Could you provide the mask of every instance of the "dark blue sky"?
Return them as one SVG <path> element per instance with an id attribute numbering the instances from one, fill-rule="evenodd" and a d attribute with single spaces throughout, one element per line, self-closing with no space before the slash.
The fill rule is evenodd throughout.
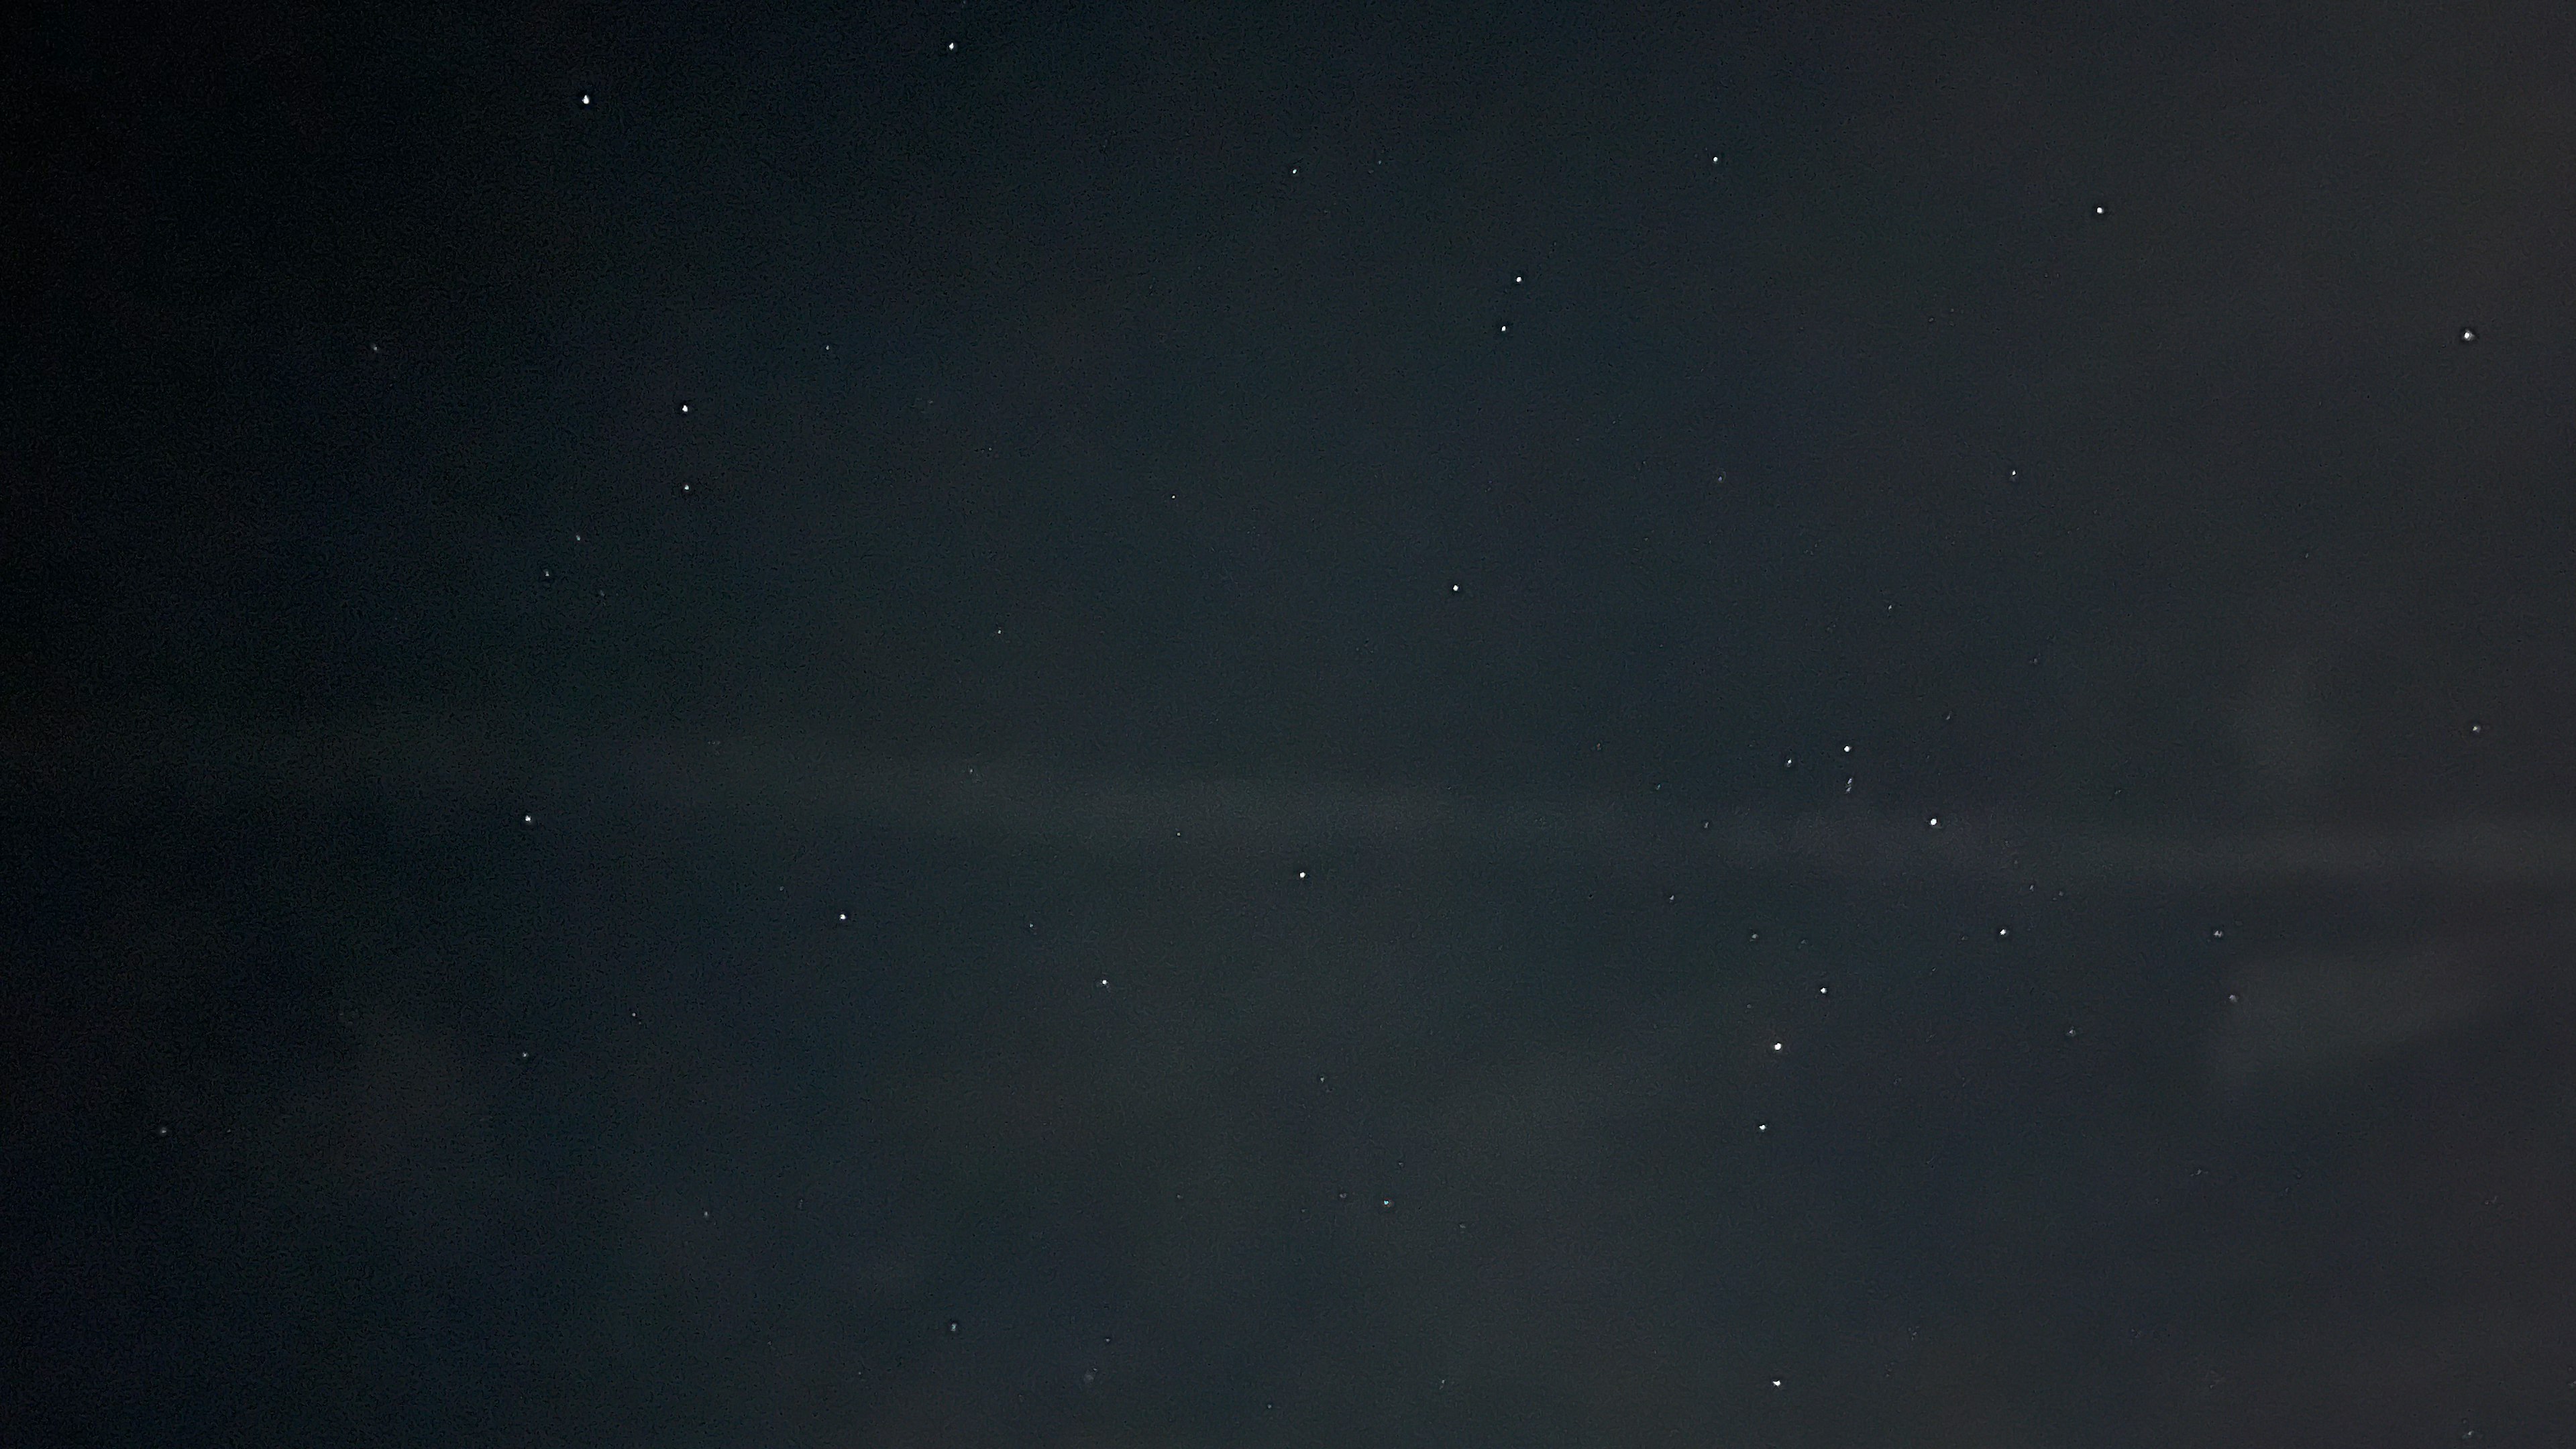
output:
<path id="1" fill-rule="evenodd" d="M 8 953 L 0 1231 L 12 1443 L 2145 1444 L 2543 1442 L 2576 1417 L 2568 1241 L 2570 621 L 2576 26 L 2546 6 L 988 8 L 52 8 L 11 52 L 5 584 Z"/>

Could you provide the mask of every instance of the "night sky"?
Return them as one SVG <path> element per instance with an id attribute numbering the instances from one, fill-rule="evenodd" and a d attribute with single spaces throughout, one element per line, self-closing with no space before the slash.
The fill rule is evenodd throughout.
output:
<path id="1" fill-rule="evenodd" d="M 0 1441 L 11 1445 L 942 1446 L 2339 1446 L 2576 1444 L 2576 81 L 2576 15 L 2537 0 L 2064 7 L 460 4 L 49 8 L 0 47 L 0 404 Z"/>

